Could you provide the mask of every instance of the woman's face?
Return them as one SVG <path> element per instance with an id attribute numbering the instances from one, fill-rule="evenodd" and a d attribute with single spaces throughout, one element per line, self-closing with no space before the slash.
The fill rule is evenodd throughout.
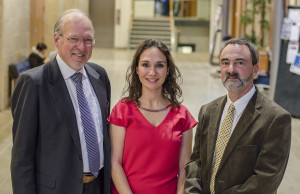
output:
<path id="1" fill-rule="evenodd" d="M 136 70 L 140 81 L 141 82 L 143 91 L 146 90 L 162 90 L 162 86 L 169 72 L 167 65 L 167 61 L 166 57 L 159 49 L 155 47 L 151 47 L 143 51 L 138 62 L 138 65 Z"/>

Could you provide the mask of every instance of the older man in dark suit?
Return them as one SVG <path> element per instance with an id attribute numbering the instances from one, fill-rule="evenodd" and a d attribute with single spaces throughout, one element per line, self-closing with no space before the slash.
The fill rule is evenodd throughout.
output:
<path id="1" fill-rule="evenodd" d="M 265 97 L 257 90 L 253 84 L 253 79 L 258 71 L 258 51 L 252 43 L 244 39 L 230 39 L 221 50 L 220 61 L 222 82 L 228 91 L 227 95 L 219 98 L 203 106 L 200 111 L 199 116 L 199 122 L 195 137 L 195 143 L 190 162 L 186 165 L 187 177 L 185 184 L 185 189 L 186 193 L 197 193 L 207 194 L 211 193 L 222 194 L 275 194 L 280 184 L 285 171 L 288 160 L 291 140 L 291 119 L 290 114 L 274 102 Z"/>
<path id="2" fill-rule="evenodd" d="M 13 130 L 13 142 L 11 166 L 12 185 L 14 194 L 83 194 L 110 193 L 110 144 L 107 129 L 107 119 L 110 108 L 110 85 L 108 77 L 104 69 L 97 65 L 89 62 L 94 42 L 94 29 L 90 20 L 82 11 L 75 9 L 65 11 L 54 26 L 54 39 L 58 52 L 54 60 L 24 73 L 18 78 L 12 98 Z"/>

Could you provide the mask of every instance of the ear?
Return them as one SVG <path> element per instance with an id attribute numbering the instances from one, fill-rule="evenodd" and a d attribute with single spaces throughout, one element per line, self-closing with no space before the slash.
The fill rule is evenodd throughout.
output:
<path id="1" fill-rule="evenodd" d="M 169 75 L 169 71 L 170 67 L 168 67 L 167 70 L 167 75 Z"/>
<path id="2" fill-rule="evenodd" d="M 257 62 L 257 64 L 253 66 L 252 78 L 253 76 L 254 78 L 257 74 L 259 69 L 259 65 Z"/>
<path id="3" fill-rule="evenodd" d="M 60 36 L 58 34 L 54 33 L 54 42 L 57 48 L 59 46 L 59 42 Z"/>

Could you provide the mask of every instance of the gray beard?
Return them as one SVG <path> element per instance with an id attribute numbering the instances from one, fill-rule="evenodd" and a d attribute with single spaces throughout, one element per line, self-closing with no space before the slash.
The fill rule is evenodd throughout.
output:
<path id="1" fill-rule="evenodd" d="M 247 78 L 243 80 L 238 77 L 239 81 L 228 81 L 227 78 L 223 82 L 224 87 L 228 90 L 233 90 L 244 86 L 249 83 L 252 78 L 252 72 L 251 75 Z"/>

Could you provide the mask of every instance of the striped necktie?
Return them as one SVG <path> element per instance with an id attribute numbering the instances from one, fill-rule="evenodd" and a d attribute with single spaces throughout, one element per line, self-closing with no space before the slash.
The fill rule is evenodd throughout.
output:
<path id="1" fill-rule="evenodd" d="M 215 192 L 215 188 L 214 190 L 215 184 L 215 178 L 225 149 L 229 140 L 231 133 L 232 123 L 233 125 L 234 111 L 235 107 L 234 107 L 233 103 L 232 103 L 229 108 L 228 112 L 223 121 L 221 125 L 220 131 L 216 141 L 215 156 L 214 161 L 212 165 L 213 166 L 211 174 L 210 187 L 211 194 L 214 194 Z"/>
<path id="2" fill-rule="evenodd" d="M 76 86 L 76 90 L 79 107 L 82 124 L 85 138 L 86 142 L 87 152 L 88 157 L 89 169 L 92 174 L 97 177 L 100 166 L 100 158 L 99 147 L 96 130 L 95 124 L 92 115 L 86 98 L 83 91 L 82 77 L 82 73 L 77 72 L 71 76 L 71 79 L 75 82 Z"/>

